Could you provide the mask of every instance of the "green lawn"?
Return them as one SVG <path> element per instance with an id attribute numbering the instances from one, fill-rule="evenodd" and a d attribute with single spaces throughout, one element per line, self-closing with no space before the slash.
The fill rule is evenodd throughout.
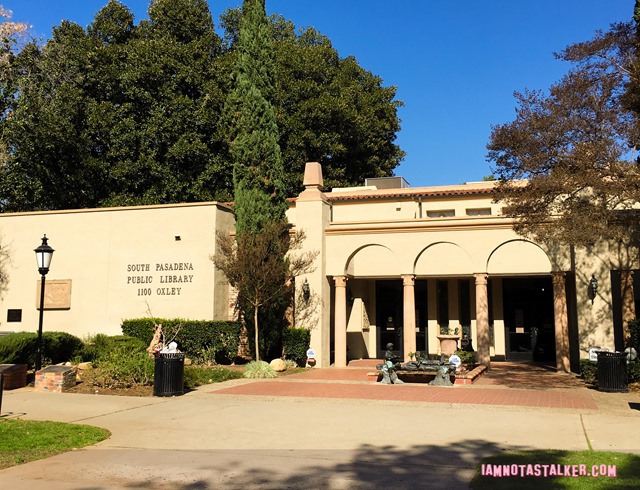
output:
<path id="1" fill-rule="evenodd" d="M 496 490 L 517 488 L 518 490 L 541 489 L 640 489 L 640 455 L 623 453 L 590 451 L 574 451 L 540 450 L 537 451 L 506 453 L 486 458 L 482 461 L 471 484 L 471 489 L 482 490 L 487 489 Z M 511 476 L 515 472 L 518 476 Z"/>
<path id="2" fill-rule="evenodd" d="M 111 434 L 108 430 L 91 426 L 42 421 L 29 421 L 18 419 L 0 420 L 0 469 L 48 457 L 71 450 L 94 444 L 108 438 Z"/>

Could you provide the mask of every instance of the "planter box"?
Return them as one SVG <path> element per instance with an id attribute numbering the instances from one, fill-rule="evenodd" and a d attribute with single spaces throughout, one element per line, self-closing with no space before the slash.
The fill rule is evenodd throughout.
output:
<path id="1" fill-rule="evenodd" d="M 3 389 L 8 390 L 26 387 L 27 369 L 27 364 L 0 364 L 0 371 L 3 376 Z"/>
<path id="2" fill-rule="evenodd" d="M 35 373 L 35 391 L 63 392 L 76 385 L 76 371 L 73 367 L 55 365 L 53 366 L 49 366 Z"/>

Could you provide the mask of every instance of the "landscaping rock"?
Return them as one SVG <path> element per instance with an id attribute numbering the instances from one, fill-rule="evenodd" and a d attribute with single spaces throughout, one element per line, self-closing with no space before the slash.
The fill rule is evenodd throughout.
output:
<path id="1" fill-rule="evenodd" d="M 286 370 L 286 364 L 284 360 L 278 358 L 276 359 L 275 359 L 270 362 L 270 366 L 277 372 L 282 372 Z"/>

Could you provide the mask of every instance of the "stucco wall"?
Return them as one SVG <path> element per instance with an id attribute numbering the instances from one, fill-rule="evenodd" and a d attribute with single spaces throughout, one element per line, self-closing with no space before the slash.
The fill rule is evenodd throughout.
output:
<path id="1" fill-rule="evenodd" d="M 37 331 L 39 292 L 37 285 L 40 277 L 37 271 L 34 249 L 40 244 L 42 235 L 46 233 L 50 245 L 55 250 L 47 280 L 66 281 L 70 286 L 70 308 L 45 310 L 44 330 L 63 330 L 82 337 L 95 333 L 120 334 L 121 320 L 148 316 L 199 319 L 227 319 L 228 291 L 223 277 L 215 269 L 208 256 L 214 252 L 216 229 L 229 229 L 232 224 L 231 212 L 225 207 L 214 203 L 194 204 L 35 213 L 0 214 L 0 238 L 10 257 L 6 266 L 10 279 L 0 303 L 0 329 L 6 331 Z M 21 322 L 7 322 L 8 309 L 22 310 Z"/>

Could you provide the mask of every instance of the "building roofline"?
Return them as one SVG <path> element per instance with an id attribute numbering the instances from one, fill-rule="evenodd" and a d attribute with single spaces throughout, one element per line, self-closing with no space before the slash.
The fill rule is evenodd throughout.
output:
<path id="1" fill-rule="evenodd" d="M 419 188 L 379 189 L 365 189 L 343 190 L 335 192 L 331 192 L 324 194 L 329 201 L 370 200 L 379 199 L 421 197 L 473 196 L 478 195 L 489 195 L 494 194 L 497 181 L 487 181 L 485 182 L 478 182 L 455 185 L 423 187 Z"/>
<path id="2" fill-rule="evenodd" d="M 230 204 L 216 201 L 209 201 L 207 202 L 175 203 L 167 204 L 145 205 L 108 207 L 69 209 L 49 210 L 36 211 L 14 212 L 6 212 L 0 213 L 0 217 L 40 215 L 68 214 L 85 213 L 92 213 L 122 211 L 139 210 L 166 209 L 171 208 L 194 207 L 209 207 L 214 206 L 226 211 L 231 211 Z"/>

